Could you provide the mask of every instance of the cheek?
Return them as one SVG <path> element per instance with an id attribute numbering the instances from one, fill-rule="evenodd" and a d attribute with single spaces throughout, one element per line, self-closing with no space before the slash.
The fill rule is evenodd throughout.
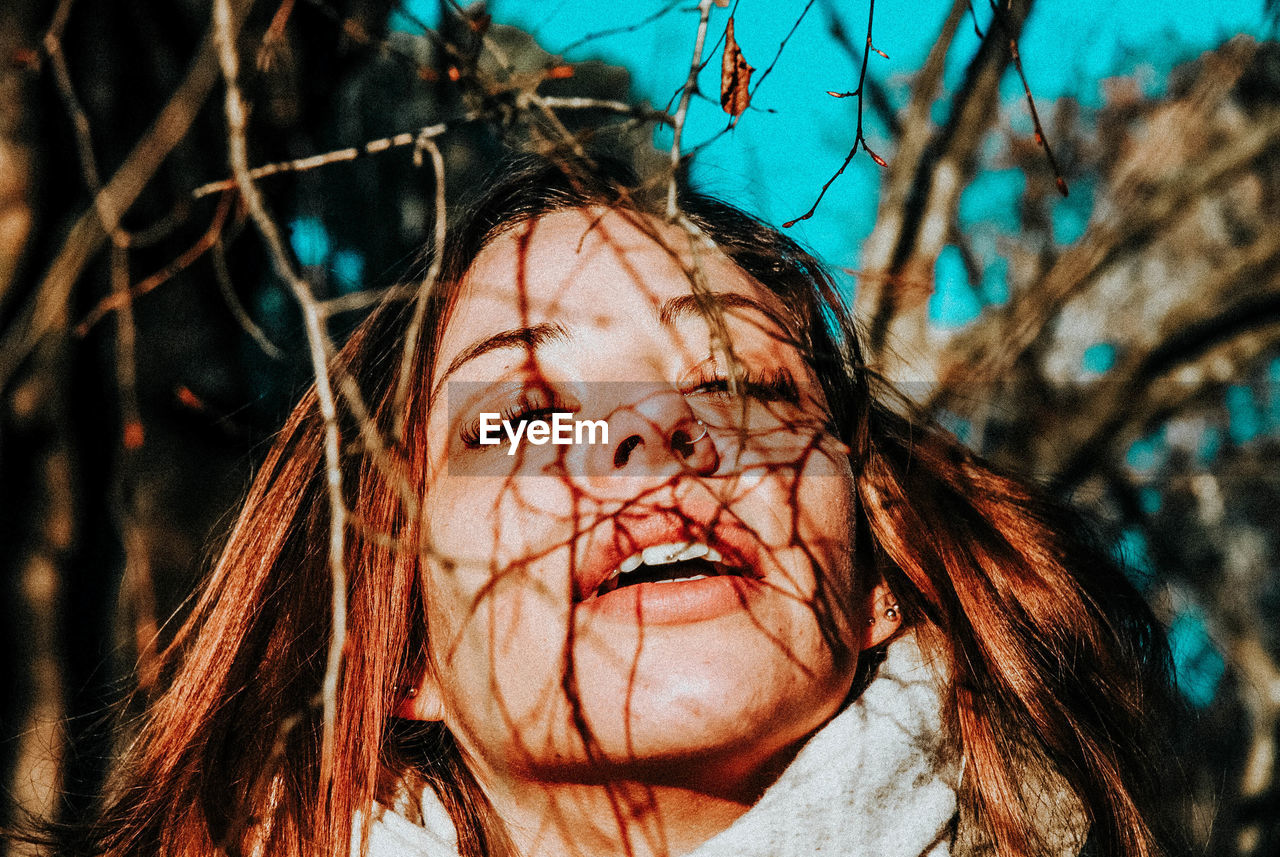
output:
<path id="1" fill-rule="evenodd" d="M 573 531 L 571 518 L 560 511 L 568 504 L 568 493 L 558 479 L 506 480 L 467 477 L 442 480 L 429 491 L 424 507 L 430 559 L 428 587 L 431 614 L 439 613 L 439 626 L 457 640 L 486 637 L 491 660 L 501 660 L 508 649 L 529 641 L 531 623 L 547 624 L 549 616 L 567 616 L 570 582 L 565 554 Z M 558 627 L 563 628 L 568 619 L 561 619 Z"/>
<path id="2" fill-rule="evenodd" d="M 846 458 L 815 457 L 802 473 L 795 488 L 795 503 L 797 510 L 794 522 L 797 540 L 811 557 L 816 570 L 815 595 L 825 601 L 833 616 L 841 617 L 846 623 L 851 612 L 856 584 L 855 578 L 861 571 L 854 566 L 854 481 Z"/>
<path id="3" fill-rule="evenodd" d="M 429 487 L 423 507 L 429 539 L 425 581 L 431 655 L 439 677 L 450 727 L 477 746 L 501 746 L 517 733 L 527 740 L 547 730 L 547 711 L 559 693 L 564 648 L 569 622 L 568 542 L 572 531 L 570 518 L 563 513 L 571 498 L 562 481 L 552 478 L 513 480 L 478 477 L 442 478 Z"/>
<path id="4" fill-rule="evenodd" d="M 446 476 L 428 484 L 423 505 L 424 527 L 432 551 L 444 561 L 481 565 L 495 570 L 522 566 L 568 540 L 573 531 L 573 494 L 562 480 L 551 477 L 517 478 Z"/>
<path id="5" fill-rule="evenodd" d="M 853 485 L 851 476 L 833 469 L 823 469 L 816 472 L 807 471 L 799 477 L 795 492 L 797 510 L 796 527 L 803 543 L 822 551 L 823 555 L 851 557 L 853 545 Z"/>
<path id="6" fill-rule="evenodd" d="M 543 567 L 532 563 L 495 570 L 486 564 L 430 562 L 426 590 L 430 655 L 438 675 L 447 726 L 471 748 L 500 756 L 511 753 L 513 743 L 537 743 L 551 733 L 548 715 L 559 695 L 562 659 L 568 624 L 568 602 L 556 583 L 543 580 Z"/>

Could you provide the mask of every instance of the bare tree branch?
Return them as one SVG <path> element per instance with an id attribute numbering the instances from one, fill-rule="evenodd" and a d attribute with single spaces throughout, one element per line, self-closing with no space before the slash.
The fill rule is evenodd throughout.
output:
<path id="1" fill-rule="evenodd" d="M 146 133 L 100 193 L 92 206 L 76 222 L 38 287 L 32 301 L 0 342 L 0 389 L 4 389 L 23 360 L 44 334 L 65 323 L 69 297 L 82 272 L 108 235 L 116 229 L 118 221 L 102 219 L 105 211 L 117 216 L 126 211 L 145 187 L 170 151 L 183 139 L 219 77 L 210 32 L 201 43 L 182 82 Z M 230 24 L 235 31 L 239 27 L 238 18 Z"/>
<path id="2" fill-rule="evenodd" d="M 1120 189 L 1115 196 L 1128 201 L 1120 211 L 1090 226 L 1081 240 L 1065 252 L 1045 278 L 1024 300 L 1014 301 L 1006 312 L 993 317 L 992 321 L 958 337 L 941 357 L 938 388 L 928 404 L 933 409 L 957 406 L 1004 373 L 1020 359 L 1068 298 L 1088 287 L 1113 261 L 1154 241 L 1171 221 L 1186 215 L 1189 204 L 1280 148 L 1280 119 L 1261 124 L 1238 137 L 1231 146 L 1211 151 L 1202 159 L 1153 186 L 1143 177 L 1137 176 L 1130 187 Z"/>
<path id="3" fill-rule="evenodd" d="M 346 503 L 342 493 L 341 444 L 336 402 L 327 372 L 330 350 L 323 314 L 307 282 L 295 273 L 277 226 L 266 210 L 249 170 L 246 139 L 247 111 L 239 90 L 239 60 L 236 48 L 231 0 L 213 0 L 214 42 L 226 87 L 225 108 L 228 129 L 229 161 L 242 199 L 265 244 L 277 275 L 286 283 L 302 310 L 315 382 L 318 406 L 324 423 L 324 449 L 330 516 L 329 559 L 332 590 L 331 617 L 332 627 L 328 659 L 321 693 L 323 712 L 322 752 L 319 787 L 321 796 L 327 796 L 332 784 L 338 686 L 342 667 L 342 655 L 346 637 L 347 583 L 345 560 Z"/>
<path id="4" fill-rule="evenodd" d="M 835 181 L 841 176 L 853 159 L 860 147 L 880 166 L 888 166 L 884 160 L 867 146 L 863 128 L 864 96 L 867 77 L 868 56 L 874 51 L 872 35 L 873 28 L 875 0 L 868 0 L 868 13 L 865 46 L 862 55 L 857 89 L 848 93 L 828 92 L 834 97 L 855 97 L 857 105 L 856 112 L 856 124 L 853 144 L 841 165 L 834 174 L 822 187 L 810 209 L 803 214 L 784 223 L 784 228 L 788 228 L 813 216 L 826 193 Z"/>
<path id="5" fill-rule="evenodd" d="M 689 72 L 681 92 L 678 106 L 673 121 L 673 140 L 670 155 L 670 172 L 667 201 L 667 214 L 669 219 L 675 220 L 678 214 L 677 189 L 677 178 L 680 170 L 681 152 L 681 143 L 691 97 L 697 90 L 697 77 L 702 65 L 702 56 L 713 0 L 699 0 L 699 11 L 700 17 Z"/>

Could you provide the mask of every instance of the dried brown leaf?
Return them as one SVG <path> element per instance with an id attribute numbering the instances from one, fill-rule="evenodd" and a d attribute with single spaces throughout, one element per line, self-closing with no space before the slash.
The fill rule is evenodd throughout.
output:
<path id="1" fill-rule="evenodd" d="M 734 33 L 734 20 L 731 16 L 727 25 L 722 65 L 721 94 L 721 104 L 724 111 L 732 116 L 734 124 L 749 105 L 751 97 L 749 84 L 751 76 L 755 69 L 746 61 L 736 41 Z"/>

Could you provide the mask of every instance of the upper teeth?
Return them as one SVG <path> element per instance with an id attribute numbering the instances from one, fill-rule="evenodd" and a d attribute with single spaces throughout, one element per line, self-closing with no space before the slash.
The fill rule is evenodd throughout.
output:
<path id="1" fill-rule="evenodd" d="M 717 550 L 703 543 L 687 542 L 672 543 L 650 546 L 622 561 L 619 567 L 613 570 L 608 579 L 612 579 L 620 574 L 630 573 L 643 564 L 653 566 L 682 562 L 704 557 L 709 562 L 720 562 L 724 558 Z"/>

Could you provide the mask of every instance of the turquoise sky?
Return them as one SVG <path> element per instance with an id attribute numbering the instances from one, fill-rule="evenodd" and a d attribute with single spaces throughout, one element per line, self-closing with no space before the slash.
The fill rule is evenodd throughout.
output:
<path id="1" fill-rule="evenodd" d="M 833 8 L 857 43 L 865 35 L 866 0 L 815 2 L 737 128 L 705 149 L 696 176 L 703 187 L 781 223 L 807 210 L 822 183 L 835 171 L 852 141 L 853 99 L 834 100 L 825 91 L 853 89 L 857 82 L 854 61 L 832 41 L 828 25 Z M 1149 86 L 1157 87 L 1168 66 L 1239 33 L 1266 34 L 1263 0 L 1037 0 L 1021 46 L 1027 74 L 1037 98 L 1046 103 L 1064 94 L 1096 102 L 1101 77 L 1148 66 Z M 496 22 L 516 24 L 535 33 L 545 48 L 557 53 L 587 35 L 640 22 L 663 8 L 673 11 L 633 31 L 594 40 L 567 53 L 569 60 L 600 58 L 629 68 L 636 94 L 656 104 L 666 104 L 686 75 L 697 23 L 696 2 L 661 0 L 603 3 L 598 0 L 493 0 L 488 4 Z M 879 167 L 861 155 L 830 191 L 816 217 L 794 228 L 795 235 L 834 265 L 856 265 L 857 249 L 873 225 Z M 869 72 L 893 87 L 905 87 L 908 74 L 921 64 L 950 5 L 946 0 L 877 0 L 873 41 L 890 59 L 872 54 Z M 804 0 L 740 0 L 735 8 L 736 35 L 747 59 L 761 73 L 806 5 Z M 701 100 L 694 103 L 687 131 L 689 142 L 705 141 L 724 129 L 727 120 L 716 101 Z M 410 0 L 405 4 L 428 23 L 437 16 L 437 0 Z M 1019 101 L 1011 99 L 1004 123 L 1018 130 L 1029 126 Z M 867 137 L 883 156 L 893 155 L 884 130 L 872 124 Z M 703 90 L 714 95 L 718 90 L 718 52 L 702 77 Z M 731 10 L 715 8 L 709 45 L 722 33 Z M 975 0 L 980 25 L 985 29 L 991 11 Z M 975 40 L 971 26 L 962 27 L 961 50 Z M 949 80 L 957 79 L 960 66 L 949 70 Z M 1006 81 L 1012 94 L 1017 80 Z"/>

